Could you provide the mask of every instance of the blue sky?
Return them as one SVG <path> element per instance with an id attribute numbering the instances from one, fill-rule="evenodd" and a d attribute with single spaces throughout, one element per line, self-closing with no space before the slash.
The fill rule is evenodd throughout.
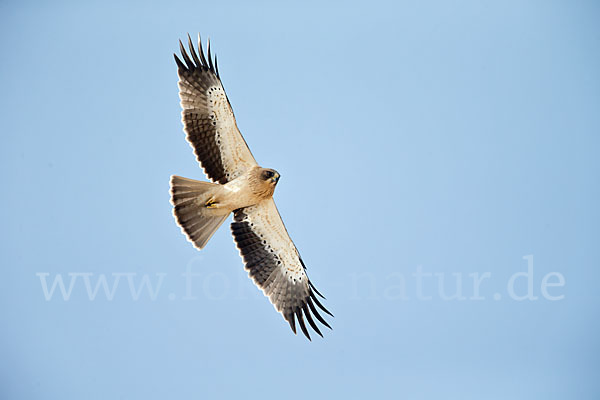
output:
<path id="1" fill-rule="evenodd" d="M 0 66 L 2 220 L 0 300 L 0 394 L 7 399 L 299 398 L 507 399 L 596 399 L 600 394 L 599 264 L 600 142 L 600 7 L 593 1 L 415 2 L 316 3 L 176 2 L 168 3 L 24 2 L 0 3 L 2 59 Z M 310 342 L 293 333 L 248 277 L 225 225 L 200 253 L 182 236 L 171 215 L 167 183 L 171 174 L 204 179 L 182 132 L 173 53 L 187 32 L 211 37 L 225 87 L 243 133 L 258 162 L 283 174 L 274 197 L 315 285 L 326 295 L 334 329 Z M 51 287 L 62 278 L 66 295 Z M 108 293 L 95 284 L 106 278 Z"/>

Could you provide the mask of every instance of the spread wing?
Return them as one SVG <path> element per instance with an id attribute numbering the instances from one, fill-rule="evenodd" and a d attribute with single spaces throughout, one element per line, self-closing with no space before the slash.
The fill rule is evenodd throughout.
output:
<path id="1" fill-rule="evenodd" d="M 317 307 L 329 315 L 333 316 L 319 301 L 315 294 L 323 297 L 312 284 L 307 276 L 305 266 L 295 246 L 289 236 L 273 200 L 269 199 L 253 206 L 234 211 L 234 221 L 231 225 L 232 232 L 236 243 L 245 264 L 245 268 L 256 284 L 270 300 L 274 306 L 288 322 L 292 330 L 296 333 L 295 319 L 297 319 L 304 334 L 310 340 L 309 334 L 304 321 L 304 317 L 315 331 L 322 336 L 317 324 L 313 321 L 313 316 L 323 324 L 331 329 L 329 325 L 318 312 Z"/>
<path id="2" fill-rule="evenodd" d="M 197 158 L 207 176 L 213 181 L 223 184 L 236 178 L 249 168 L 257 164 L 240 132 L 237 127 L 233 112 L 219 77 L 216 56 L 213 62 L 210 50 L 210 43 L 208 43 L 208 61 L 205 57 L 199 36 L 197 53 L 188 34 L 188 42 L 191 59 L 180 40 L 180 48 L 184 63 L 178 56 L 174 54 L 178 69 L 179 82 L 178 83 L 182 109 L 182 120 L 188 141 L 193 148 Z"/>

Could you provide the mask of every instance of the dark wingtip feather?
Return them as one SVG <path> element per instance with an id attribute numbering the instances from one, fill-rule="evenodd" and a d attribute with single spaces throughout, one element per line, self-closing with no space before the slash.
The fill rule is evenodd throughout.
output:
<path id="1" fill-rule="evenodd" d="M 332 317 L 334 317 L 332 313 L 327 310 L 319 301 L 316 296 L 312 296 L 312 298 L 317 306 L 323 311 Z"/>
<path id="2" fill-rule="evenodd" d="M 178 68 L 182 69 L 187 70 L 187 68 L 175 53 L 173 54 L 176 62 L 178 66 Z"/>
<path id="3" fill-rule="evenodd" d="M 210 39 L 208 39 L 207 50 L 208 61 L 210 69 L 214 71 L 215 70 L 214 68 L 211 54 Z"/>
<path id="4" fill-rule="evenodd" d="M 305 325 L 302 313 L 302 309 L 297 309 L 296 311 L 296 315 L 302 331 L 309 341 L 313 341 L 312 340 Z"/>
<path id="5" fill-rule="evenodd" d="M 199 55 L 202 62 L 202 66 L 205 67 L 209 66 L 208 65 L 207 61 L 206 61 L 203 48 L 200 34 L 198 34 L 198 43 Z"/>
<path id="6" fill-rule="evenodd" d="M 294 314 L 290 312 L 290 313 L 285 316 L 285 318 L 288 322 L 293 333 L 296 334 L 296 329 L 294 317 Z"/>
<path id="7" fill-rule="evenodd" d="M 188 32 L 187 37 L 188 35 L 188 44 L 189 50 L 194 61 L 197 67 L 199 67 L 202 65 L 200 60 L 193 45 L 193 44 L 190 36 Z"/>
<path id="8" fill-rule="evenodd" d="M 303 306 L 304 315 L 305 315 L 308 322 L 313 329 L 318 334 L 322 337 L 323 337 L 322 333 L 321 332 L 316 324 L 313 319 L 308 308 L 307 304 L 306 302 Z"/>
<path id="9" fill-rule="evenodd" d="M 187 53 L 183 44 L 181 40 L 179 40 L 181 54 L 184 59 L 184 60 L 188 67 L 188 69 L 192 69 L 196 66 L 194 64 Z"/>
<path id="10" fill-rule="evenodd" d="M 309 281 L 309 285 L 314 292 L 322 298 L 326 300 L 325 296 L 322 295 L 316 288 L 312 283 L 312 282 Z"/>
<path id="11" fill-rule="evenodd" d="M 217 77 L 217 78 L 221 79 L 220 78 L 218 67 L 217 56 L 215 53 L 215 69 Z"/>
<path id="12" fill-rule="evenodd" d="M 318 320 L 324 325 L 328 327 L 329 329 L 333 329 L 332 328 L 324 319 L 318 312 L 313 303 L 311 298 L 309 297 L 307 301 L 308 306 L 309 304 L 310 309 L 317 319 Z"/>

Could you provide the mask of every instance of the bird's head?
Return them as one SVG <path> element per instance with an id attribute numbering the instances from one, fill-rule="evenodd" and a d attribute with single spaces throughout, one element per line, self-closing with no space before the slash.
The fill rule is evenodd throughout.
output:
<path id="1" fill-rule="evenodd" d="M 267 183 L 272 185 L 275 186 L 280 178 L 280 174 L 276 171 L 273 169 L 263 168 L 260 174 L 260 179 Z"/>

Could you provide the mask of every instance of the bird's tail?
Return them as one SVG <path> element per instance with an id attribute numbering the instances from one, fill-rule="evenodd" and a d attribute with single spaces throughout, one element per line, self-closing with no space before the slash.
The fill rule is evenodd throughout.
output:
<path id="1" fill-rule="evenodd" d="M 198 181 L 178 176 L 171 176 L 170 185 L 171 201 L 174 207 L 173 213 L 176 219 L 178 224 L 187 237 L 194 245 L 197 249 L 202 249 L 228 216 L 229 212 L 211 207 L 212 197 L 220 185 L 213 183 Z"/>

